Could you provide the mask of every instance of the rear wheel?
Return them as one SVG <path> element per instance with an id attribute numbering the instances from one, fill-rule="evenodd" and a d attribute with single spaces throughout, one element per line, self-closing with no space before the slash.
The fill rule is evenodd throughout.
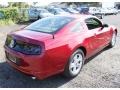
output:
<path id="1" fill-rule="evenodd" d="M 64 75 L 67 77 L 71 77 L 70 78 L 77 76 L 81 70 L 84 63 L 84 54 L 82 50 L 79 49 L 75 51 L 71 56 L 68 62 L 64 71 Z"/>
<path id="2" fill-rule="evenodd" d="M 111 48 L 115 46 L 116 42 L 116 35 L 117 37 L 116 32 L 113 32 L 112 38 L 110 43 L 109 46 Z"/>

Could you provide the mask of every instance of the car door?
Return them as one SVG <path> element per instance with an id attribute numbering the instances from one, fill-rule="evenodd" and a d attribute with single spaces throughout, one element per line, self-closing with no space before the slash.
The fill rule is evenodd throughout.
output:
<path id="1" fill-rule="evenodd" d="M 106 36 L 104 32 L 102 32 L 102 23 L 97 19 L 93 17 L 94 18 L 87 18 L 85 21 L 86 24 L 88 28 L 88 33 L 92 39 L 91 41 L 93 41 L 89 43 L 91 44 L 89 44 L 91 49 L 93 53 L 96 52 L 104 45 L 105 41 L 104 40 Z"/>
<path id="2" fill-rule="evenodd" d="M 107 45 L 110 40 L 109 41 L 110 37 L 109 39 L 110 35 L 109 37 L 110 33 L 110 32 L 109 28 L 104 28 L 101 22 L 101 21 L 96 18 L 92 18 L 94 23 L 96 23 L 94 25 L 96 26 L 93 26 L 97 29 L 95 33 L 95 36 L 99 44 L 98 47 L 99 45 L 98 49 L 101 49 L 105 47 L 106 45 L 106 43 Z"/>
<path id="3" fill-rule="evenodd" d="M 85 22 L 81 21 L 77 20 L 79 21 L 76 21 L 74 25 L 73 24 L 69 31 L 70 35 L 69 33 L 71 39 L 72 38 L 73 38 L 72 45 L 76 45 L 76 43 L 81 45 L 85 47 L 88 53 L 87 52 L 87 57 L 88 57 L 94 54 L 97 47 L 97 45 L 95 45 L 99 42 L 96 40 L 96 37 L 94 35 L 96 31 L 96 29 L 89 30 L 87 27 L 87 24 Z M 91 22 L 90 20 L 89 22 Z M 71 40 L 70 41 L 71 43 Z"/>

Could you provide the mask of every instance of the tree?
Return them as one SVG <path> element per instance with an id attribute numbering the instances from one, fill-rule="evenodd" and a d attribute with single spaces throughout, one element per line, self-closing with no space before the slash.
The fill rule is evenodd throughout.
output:
<path id="1" fill-rule="evenodd" d="M 15 3 L 13 2 L 9 2 L 8 1 L 9 7 L 13 7 L 11 6 Z"/>
<path id="2" fill-rule="evenodd" d="M 9 2 L 8 5 L 9 3 L 9 7 L 15 7 L 22 8 L 26 8 L 30 6 L 26 3 L 24 2 Z"/>

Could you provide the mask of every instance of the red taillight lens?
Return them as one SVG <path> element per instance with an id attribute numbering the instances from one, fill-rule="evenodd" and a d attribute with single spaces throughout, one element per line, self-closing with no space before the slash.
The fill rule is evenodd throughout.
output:
<path id="1" fill-rule="evenodd" d="M 11 38 L 13 37 L 8 36 L 6 40 L 6 46 L 7 46 L 12 49 L 19 52 L 30 55 L 39 55 L 41 53 L 41 49 L 42 49 L 40 45 L 36 45 L 29 43 L 28 43 Z"/>

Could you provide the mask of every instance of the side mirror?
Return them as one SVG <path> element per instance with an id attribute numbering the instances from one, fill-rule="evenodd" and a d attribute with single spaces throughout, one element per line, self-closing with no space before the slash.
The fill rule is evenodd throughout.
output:
<path id="1" fill-rule="evenodd" d="M 108 27 L 108 24 L 103 24 L 102 27 L 105 28 L 103 27 Z"/>

